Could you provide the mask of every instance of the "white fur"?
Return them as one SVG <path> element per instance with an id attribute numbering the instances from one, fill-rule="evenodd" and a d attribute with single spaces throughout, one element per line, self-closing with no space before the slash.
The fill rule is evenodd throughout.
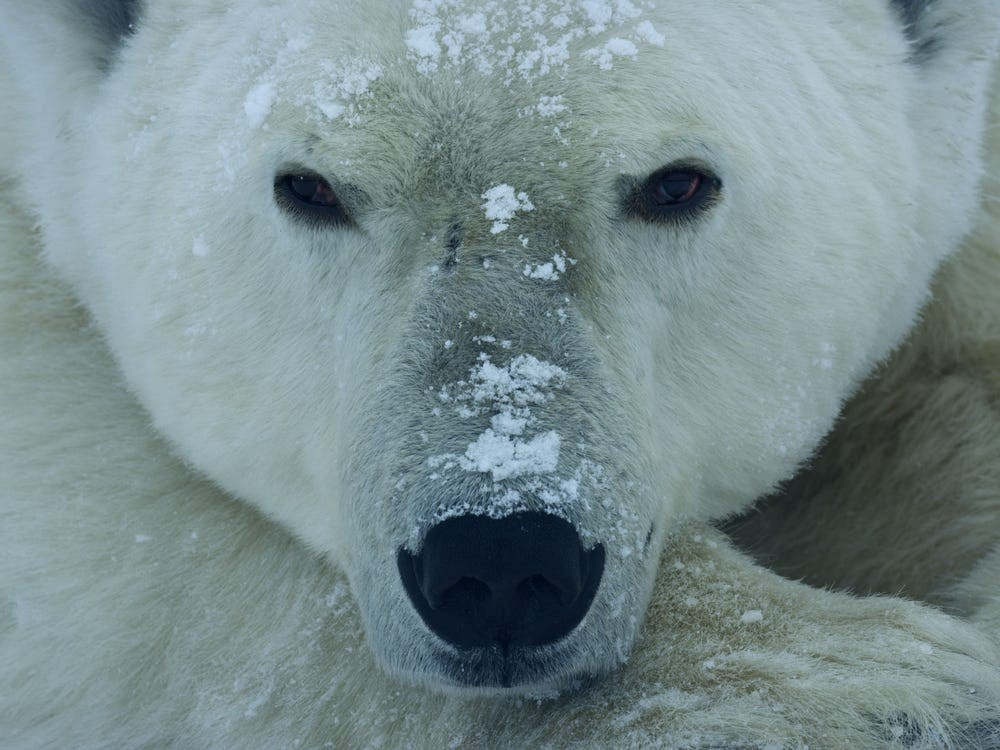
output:
<path id="1" fill-rule="evenodd" d="M 546 12 L 553 40 L 559 8 L 583 34 L 550 69 L 482 68 L 471 45 L 453 59 L 430 43 L 477 4 L 380 3 L 151 1 L 109 73 L 93 65 L 95 42 L 64 12 L 9 1 L 0 6 L 3 183 L 0 329 L 3 400 L 0 603 L 0 731 L 9 747 L 710 747 L 763 746 L 828 748 L 984 746 L 1000 721 L 998 502 L 996 203 L 981 218 L 973 241 L 946 264 L 918 331 L 850 404 L 792 503 L 775 500 L 732 532 L 779 571 L 860 592 L 908 593 L 953 608 L 951 616 L 906 600 L 823 592 L 756 566 L 708 523 L 739 512 L 797 472 L 828 432 L 849 397 L 913 328 L 934 276 L 975 222 L 988 82 L 1000 14 L 994 1 L 936 2 L 923 22 L 941 36 L 940 50 L 916 66 L 888 3 L 787 0 L 625 4 L 599 29 L 592 4 L 527 3 Z M 425 628 L 397 581 L 395 551 L 418 546 L 430 523 L 468 508 L 501 515 L 518 506 L 560 513 L 609 555 L 594 609 L 574 632 L 539 656 L 540 674 L 509 695 L 464 689 L 444 665 L 455 654 Z M 437 474 L 427 459 L 461 455 L 491 426 L 489 409 L 465 417 L 439 394 L 459 393 L 482 352 L 499 365 L 527 353 L 564 371 L 530 405 L 533 433 L 560 435 L 557 470 L 491 479 L 453 461 Z M 696 222 L 656 226 L 622 214 L 620 183 L 681 159 L 702 161 L 723 178 L 722 200 Z M 355 226 L 317 229 L 293 218 L 274 201 L 274 176 L 297 167 L 323 172 L 341 187 Z M 521 51 L 537 48 L 522 12 L 490 17 L 502 39 L 521 31 Z M 509 211 L 483 205 L 496 186 L 513 187 Z M 458 224 L 462 240 L 449 260 L 448 233 Z M 579 493 L 556 492 L 577 477 Z"/>

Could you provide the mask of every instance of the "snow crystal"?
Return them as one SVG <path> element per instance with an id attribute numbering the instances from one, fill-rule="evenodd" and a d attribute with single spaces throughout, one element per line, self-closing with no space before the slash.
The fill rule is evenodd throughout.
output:
<path id="1" fill-rule="evenodd" d="M 609 70 L 613 68 L 613 57 L 629 57 L 633 58 L 638 54 L 638 49 L 632 41 L 616 37 L 609 40 L 602 46 L 586 51 L 585 56 L 594 58 L 596 64 L 603 70 Z"/>
<path id="2" fill-rule="evenodd" d="M 566 377 L 566 372 L 556 365 L 542 361 L 529 354 L 515 356 L 505 367 L 496 366 L 484 352 L 479 357 L 479 364 L 470 371 L 471 394 L 473 401 L 479 403 L 487 400 L 497 404 L 512 404 L 519 406 L 544 403 L 550 397 L 543 389 L 562 384 Z"/>
<path id="3" fill-rule="evenodd" d="M 336 63 L 326 60 L 319 63 L 322 74 L 313 86 L 312 97 L 299 100 L 300 104 L 313 104 L 327 120 L 334 120 L 343 117 L 350 126 L 359 123 L 358 101 L 369 94 L 370 85 L 383 75 L 382 67 L 366 59 L 359 58 Z"/>
<path id="4" fill-rule="evenodd" d="M 536 107 L 536 110 L 541 117 L 551 117 L 567 109 L 566 105 L 562 103 L 563 96 L 546 96 L 542 95 Z"/>
<path id="5" fill-rule="evenodd" d="M 648 21 L 641 21 L 636 27 L 636 32 L 641 39 L 656 46 L 663 46 L 665 42 L 664 36 L 656 30 L 654 26 Z"/>
<path id="6" fill-rule="evenodd" d="M 420 60 L 417 67 L 420 72 L 425 73 L 431 72 L 437 69 L 437 63 L 435 59 L 441 54 L 441 48 L 435 37 L 440 32 L 440 25 L 431 23 L 407 31 L 405 38 L 406 45 Z"/>
<path id="7" fill-rule="evenodd" d="M 560 443 L 559 433 L 549 430 L 527 439 L 520 437 L 536 421 L 530 412 L 530 405 L 544 403 L 551 397 L 547 390 L 563 383 L 567 374 L 562 368 L 526 354 L 514 357 L 504 366 L 495 365 L 487 354 L 480 353 L 477 365 L 471 369 L 469 379 L 442 387 L 438 394 L 439 400 L 455 404 L 455 412 L 464 419 L 482 414 L 485 408 L 492 412 L 490 426 L 469 444 L 463 455 L 446 454 L 427 458 L 427 464 L 432 468 L 457 466 L 466 471 L 491 474 L 494 481 L 530 474 L 545 474 L 554 472 L 558 462 Z"/>
<path id="8" fill-rule="evenodd" d="M 560 490 L 571 499 L 576 499 L 579 495 L 579 490 L 580 480 L 577 476 L 563 481 L 560 484 Z"/>
<path id="9" fill-rule="evenodd" d="M 331 120 L 336 119 L 342 115 L 346 109 L 345 105 L 338 101 L 321 100 L 317 98 L 316 103 L 317 106 L 325 117 Z"/>
<path id="10" fill-rule="evenodd" d="M 533 269 L 530 264 L 526 264 L 523 272 L 526 277 L 553 281 L 558 280 L 559 276 L 554 270 L 553 264 L 551 262 L 537 265 Z"/>
<path id="11" fill-rule="evenodd" d="M 251 128 L 256 129 L 263 125 L 276 99 L 276 89 L 273 83 L 268 80 L 255 86 L 247 95 L 244 102 L 244 110 Z"/>
<path id="12" fill-rule="evenodd" d="M 469 445 L 459 464 L 466 470 L 492 474 L 494 482 L 526 474 L 554 473 L 558 461 L 560 445 L 560 436 L 553 430 L 538 435 L 527 441 L 513 439 L 507 435 L 497 433 L 490 427 L 475 442 Z"/>
<path id="13" fill-rule="evenodd" d="M 763 613 L 759 610 L 747 610 L 740 618 L 742 623 L 747 624 L 756 623 L 763 620 Z"/>
<path id="14" fill-rule="evenodd" d="M 643 12 L 629 0 L 521 0 L 515 4 L 504 0 L 486 0 L 478 4 L 476 13 L 468 13 L 462 0 L 414 0 L 409 11 L 413 26 L 405 34 L 406 47 L 419 72 L 428 74 L 438 70 L 441 65 L 463 66 L 488 75 L 500 75 L 507 86 L 517 77 L 529 82 L 552 72 L 565 74 L 572 43 L 613 32 L 619 36 L 607 51 L 608 55 L 632 53 L 622 51 L 638 42 L 662 46 L 663 38 L 647 20 L 631 26 Z"/>
<path id="15" fill-rule="evenodd" d="M 524 276 L 531 278 L 553 281 L 559 280 L 560 274 L 565 273 L 567 261 L 575 265 L 576 261 L 566 256 L 564 252 L 553 256 L 551 262 L 536 265 L 526 264 L 523 271 Z"/>
<path id="16" fill-rule="evenodd" d="M 499 184 L 485 191 L 481 196 L 485 201 L 482 207 L 485 213 L 486 218 L 494 220 L 491 230 L 491 234 L 497 234 L 509 228 L 509 222 L 518 211 L 531 211 L 535 208 L 524 191 L 516 194 L 514 188 L 507 184 Z"/>

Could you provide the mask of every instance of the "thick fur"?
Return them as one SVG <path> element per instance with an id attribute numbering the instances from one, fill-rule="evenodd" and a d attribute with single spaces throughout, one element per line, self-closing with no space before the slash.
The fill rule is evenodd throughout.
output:
<path id="1" fill-rule="evenodd" d="M 568 64 L 532 78 L 417 55 L 405 36 L 426 21 L 406 3 L 245 2 L 19 3 L 0 3 L 0 149 L 0 330 L 3 430 L 0 441 L 0 734 L 4 748 L 565 747 L 1000 748 L 1000 474 L 998 97 L 987 125 L 987 94 L 1000 17 L 995 1 L 914 3 L 771 0 L 765 3 L 661 1 L 598 30 L 585 5 L 563 4 L 589 31 L 571 47 Z M 609 551 L 607 572 L 589 617 L 511 691 L 464 687 L 402 593 L 392 560 L 400 545 L 416 549 L 433 519 L 466 508 L 500 514 L 520 505 L 557 511 Z M 506 480 L 427 470 L 432 457 L 460 453 L 490 422 L 440 407 L 485 352 L 497 365 L 522 352 L 559 365 L 568 378 L 531 409 L 538 428 L 564 435 L 557 472 Z M 623 215 L 621 187 L 675 160 L 696 158 L 721 174 L 725 190 L 716 206 L 692 224 L 657 226 Z M 319 230 L 282 211 L 272 192 L 276 173 L 306 167 L 329 172 L 355 224 Z M 493 234 L 480 197 L 494 184 L 525 189 L 534 206 Z M 643 19 L 665 36 L 603 66 L 589 53 Z M 524 274 L 562 251 L 576 263 L 550 282 Z M 742 512 L 785 480 L 782 490 L 728 527 L 736 545 L 710 524 Z M 539 110 L 539 96 L 562 96 L 563 120 Z M 496 14 L 498 34 L 518 32 L 525 16 Z M 430 7 L 445 27 L 464 9 L 459 2 Z M 555 493 L 578 470 L 580 496 Z"/>

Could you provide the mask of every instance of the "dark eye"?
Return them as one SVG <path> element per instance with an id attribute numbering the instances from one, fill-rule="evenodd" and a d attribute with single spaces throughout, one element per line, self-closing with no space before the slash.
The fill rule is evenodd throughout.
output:
<path id="1" fill-rule="evenodd" d="M 666 167 L 652 174 L 634 190 L 629 202 L 629 214 L 650 221 L 664 221 L 683 220 L 710 206 L 719 195 L 722 181 L 702 168 L 676 165 Z"/>
<path id="2" fill-rule="evenodd" d="M 282 206 L 310 220 L 342 224 L 348 222 L 348 217 L 336 194 L 327 181 L 317 175 L 305 173 L 279 176 L 275 184 L 276 197 Z"/>

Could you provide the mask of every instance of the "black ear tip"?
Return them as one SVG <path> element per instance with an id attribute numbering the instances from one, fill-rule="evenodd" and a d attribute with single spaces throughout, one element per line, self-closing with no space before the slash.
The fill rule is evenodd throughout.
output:
<path id="1" fill-rule="evenodd" d="M 109 68 L 116 51 L 133 32 L 141 14 L 142 0 L 68 0 L 68 9 L 75 21 L 83 26 L 98 43 L 100 49 L 98 62 L 103 70 Z"/>
<path id="2" fill-rule="evenodd" d="M 933 0 L 889 0 L 899 17 L 904 32 L 911 45 L 910 61 L 918 64 L 925 62 L 934 57 L 939 47 L 940 41 L 937 35 L 937 29 L 927 20 L 928 12 L 933 4 Z"/>
<path id="3" fill-rule="evenodd" d="M 905 25 L 911 27 L 916 25 L 931 5 L 931 0 L 890 0 Z"/>

